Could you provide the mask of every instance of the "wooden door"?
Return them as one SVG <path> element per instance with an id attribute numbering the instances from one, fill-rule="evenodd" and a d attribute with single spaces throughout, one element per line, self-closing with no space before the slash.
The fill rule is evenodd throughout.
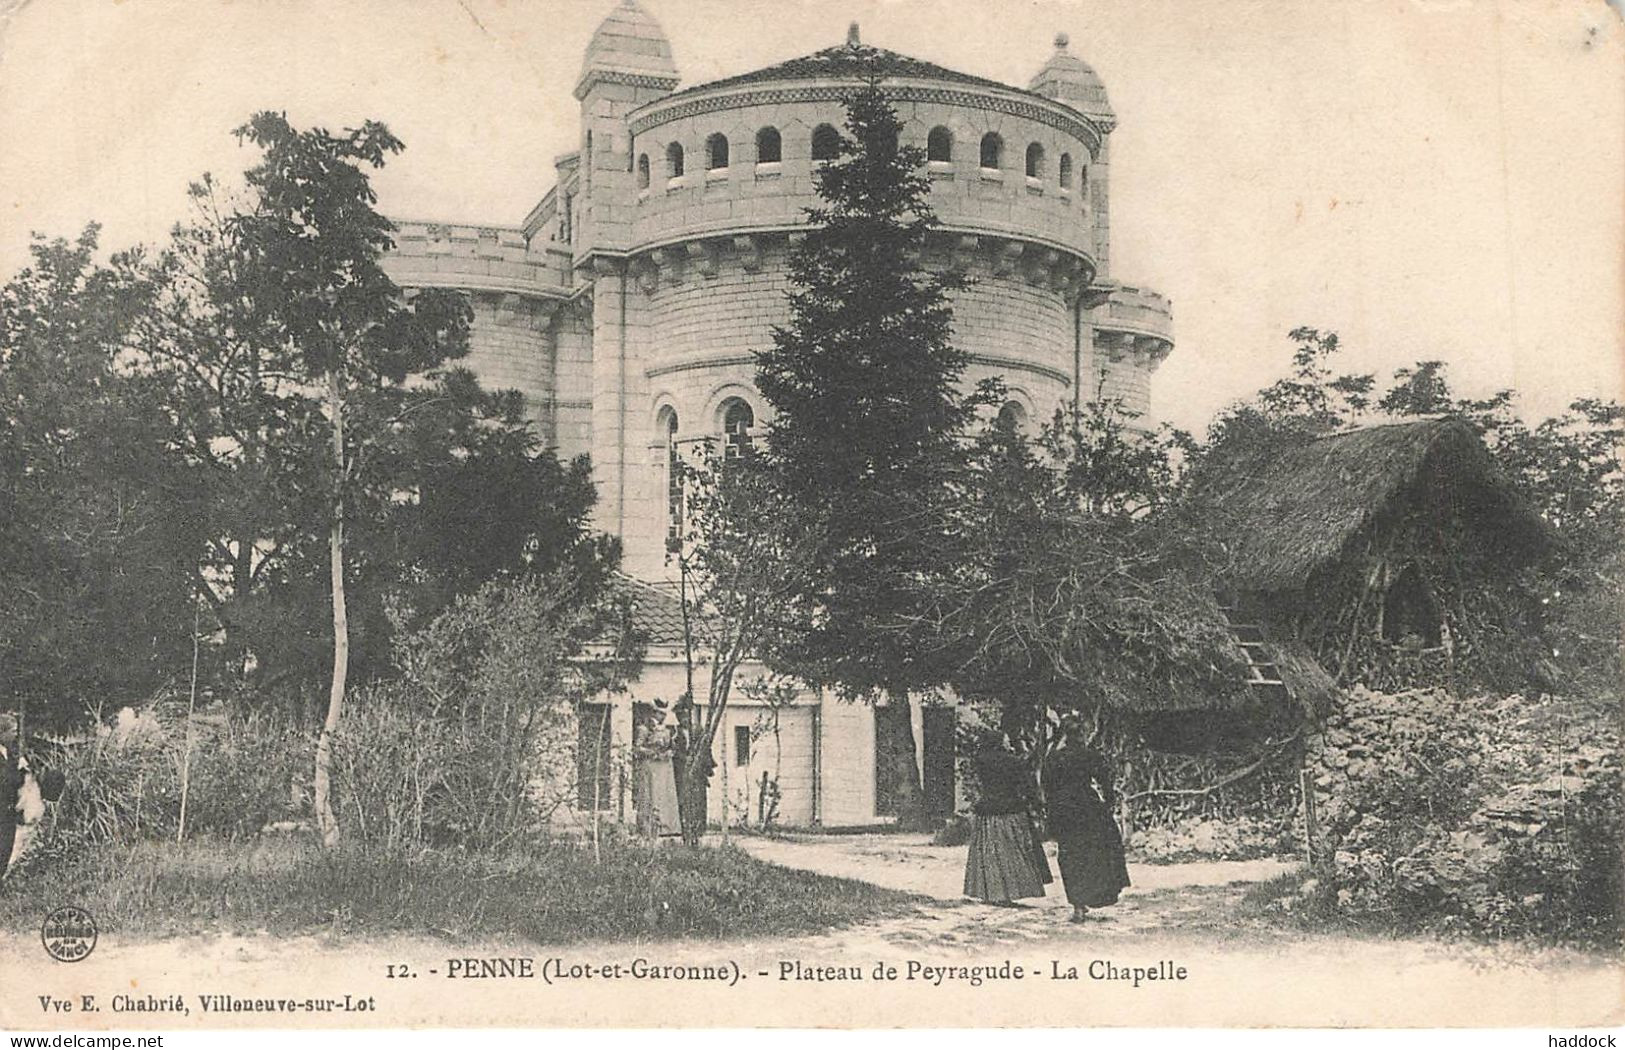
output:
<path id="1" fill-rule="evenodd" d="M 953 709 L 945 707 L 926 707 L 923 711 L 923 785 L 925 813 L 933 822 L 941 822 L 953 815 L 955 807 L 955 746 L 956 714 Z"/>

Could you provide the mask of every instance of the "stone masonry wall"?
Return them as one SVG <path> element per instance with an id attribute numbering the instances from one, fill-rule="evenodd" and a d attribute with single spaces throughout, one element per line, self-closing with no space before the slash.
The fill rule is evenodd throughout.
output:
<path id="1" fill-rule="evenodd" d="M 1136 424 L 1143 425 L 1149 423 L 1150 380 L 1151 376 L 1148 359 L 1142 354 L 1109 351 L 1097 345 L 1095 362 L 1096 372 L 1091 378 L 1091 389 L 1086 392 L 1086 399 L 1092 400 L 1097 386 L 1101 400 L 1120 400 L 1125 410 L 1137 414 Z"/>
<path id="2" fill-rule="evenodd" d="M 644 377 L 647 395 L 629 398 L 623 538 L 628 572 L 653 577 L 668 575 L 664 546 L 667 524 L 665 438 L 654 425 L 663 408 L 677 412 L 680 443 L 721 434 L 723 403 L 736 396 L 751 405 L 759 428 L 769 420 L 769 409 L 754 389 L 754 352 L 772 345 L 772 326 L 787 321 L 786 242 L 770 242 L 757 258 L 727 246 L 710 259 L 673 251 L 664 266 L 628 283 L 628 315 L 643 326 L 628 333 L 628 370 Z M 1019 270 L 1001 273 L 991 250 L 969 253 L 955 260 L 974 278 L 971 286 L 955 295 L 955 341 L 975 358 L 965 377 L 967 388 L 984 378 L 1000 375 L 1033 420 L 1044 420 L 1070 399 L 1073 362 L 1073 311 L 1059 292 L 1027 280 Z"/>
<path id="3" fill-rule="evenodd" d="M 527 417 L 537 426 L 539 438 L 546 444 L 554 444 L 554 377 L 553 342 L 549 323 L 551 311 L 517 294 L 476 292 L 470 296 L 474 317 L 469 354 L 461 363 L 476 373 L 483 387 L 493 390 L 515 389 L 525 397 Z"/>

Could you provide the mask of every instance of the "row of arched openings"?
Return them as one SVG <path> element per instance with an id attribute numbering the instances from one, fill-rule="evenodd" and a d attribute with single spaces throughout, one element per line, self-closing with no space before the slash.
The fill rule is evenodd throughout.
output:
<path id="1" fill-rule="evenodd" d="M 782 161 L 782 136 L 777 128 L 769 126 L 759 129 L 755 136 L 755 155 L 757 164 L 776 164 Z M 721 171 L 730 167 L 731 151 L 729 139 L 721 133 L 714 133 L 706 139 L 704 147 L 704 162 L 706 171 Z M 811 153 L 814 160 L 830 160 L 839 154 L 840 134 L 832 124 L 820 124 L 812 135 Z M 667 178 L 678 178 L 686 174 L 686 153 L 681 143 L 671 142 L 665 148 Z M 649 154 L 639 154 L 636 166 L 639 189 L 649 188 L 652 172 Z"/>
<path id="2" fill-rule="evenodd" d="M 1005 145 L 1002 136 L 995 132 L 989 132 L 982 136 L 979 145 L 979 167 L 990 170 L 1000 170 L 1004 167 Z M 1028 178 L 1043 180 L 1049 177 L 1046 149 L 1041 143 L 1032 142 L 1026 148 L 1024 170 Z M 933 140 L 928 140 L 928 160 L 952 161 L 953 145 L 951 135 L 946 128 L 933 129 L 933 136 L 940 130 L 944 137 L 933 146 Z M 1072 189 L 1074 180 L 1073 158 L 1069 152 L 1061 152 L 1056 169 L 1057 181 L 1062 189 Z"/>
<path id="3" fill-rule="evenodd" d="M 811 137 L 811 156 L 814 161 L 832 160 L 840 154 L 841 135 L 833 125 L 827 123 L 816 126 Z M 782 161 L 782 135 L 776 127 L 766 126 L 755 132 L 756 164 L 776 164 Z M 721 133 L 714 133 L 705 139 L 703 160 L 707 171 L 720 171 L 730 168 L 731 150 L 729 138 Z M 936 162 L 953 162 L 956 144 L 952 131 L 943 125 L 931 129 L 927 137 L 927 159 Z M 982 135 L 979 145 L 979 167 L 990 170 L 1000 170 L 1004 167 L 1005 147 L 1002 136 L 994 131 Z M 1026 148 L 1025 173 L 1027 177 L 1041 180 L 1048 177 L 1046 150 L 1041 143 L 1033 142 Z M 682 143 L 672 142 L 665 149 L 665 166 L 667 179 L 680 178 L 686 174 L 686 155 Z M 1057 166 L 1057 180 L 1062 189 L 1071 189 L 1074 181 L 1073 158 L 1069 152 L 1061 152 Z M 636 170 L 638 189 L 648 189 L 652 176 L 650 156 L 645 152 L 637 157 Z"/>

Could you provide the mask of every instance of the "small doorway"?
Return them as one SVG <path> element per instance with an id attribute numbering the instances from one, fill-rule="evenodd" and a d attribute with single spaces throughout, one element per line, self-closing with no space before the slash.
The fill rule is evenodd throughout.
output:
<path id="1" fill-rule="evenodd" d="M 1412 642 L 1425 649 L 1436 648 L 1442 645 L 1443 611 L 1416 563 L 1411 561 L 1389 586 L 1383 600 L 1381 630 L 1384 640 L 1397 644 Z"/>
<path id="2" fill-rule="evenodd" d="M 942 823 L 954 814 L 955 806 L 955 759 L 956 711 L 947 707 L 926 707 L 923 711 L 924 720 L 923 785 L 925 814 L 933 823 Z"/>

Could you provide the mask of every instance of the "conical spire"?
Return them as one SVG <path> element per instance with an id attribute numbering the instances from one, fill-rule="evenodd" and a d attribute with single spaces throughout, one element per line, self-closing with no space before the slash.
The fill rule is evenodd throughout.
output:
<path id="1" fill-rule="evenodd" d="M 1115 124 L 1115 114 L 1110 104 L 1104 84 L 1092 68 L 1069 51 L 1069 37 L 1065 32 L 1056 33 L 1054 40 L 1055 52 L 1030 82 L 1029 90 L 1064 103 L 1109 128 Z"/>
<path id="2" fill-rule="evenodd" d="M 574 94 L 581 99 L 594 81 L 629 82 L 669 88 L 676 86 L 679 78 L 670 44 L 658 22 L 633 0 L 622 0 L 597 28 L 587 48 L 580 77 Z"/>

